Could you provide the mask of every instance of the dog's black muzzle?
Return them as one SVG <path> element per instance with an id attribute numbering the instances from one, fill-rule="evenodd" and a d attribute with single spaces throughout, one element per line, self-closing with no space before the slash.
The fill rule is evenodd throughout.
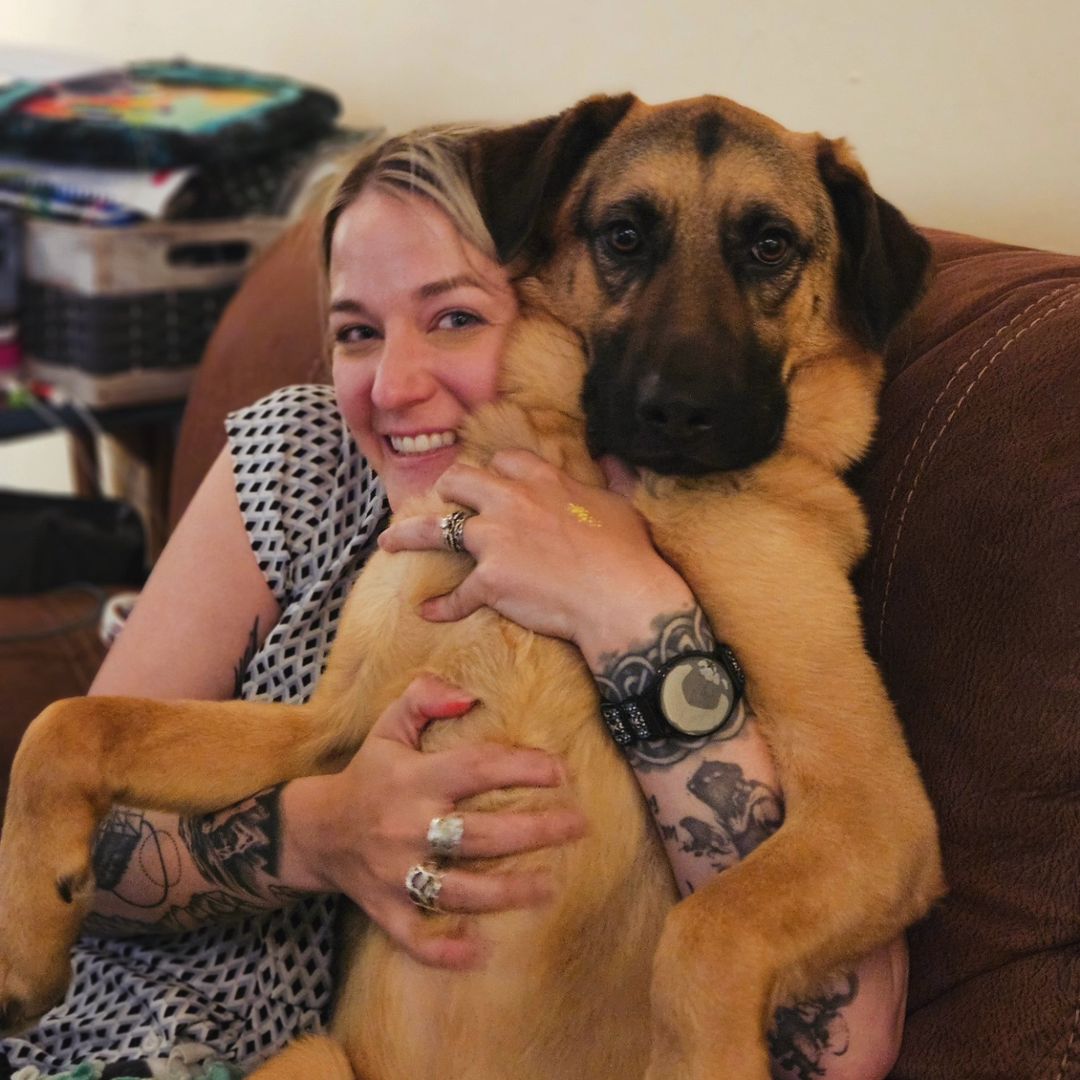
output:
<path id="1" fill-rule="evenodd" d="M 761 356 L 744 365 L 745 378 L 734 378 L 720 365 L 705 365 L 697 370 L 686 370 L 687 365 L 669 364 L 637 376 L 633 373 L 642 365 L 595 354 L 584 383 L 583 398 L 588 446 L 593 455 L 611 454 L 631 465 L 670 475 L 693 475 L 745 469 L 768 457 L 779 446 L 786 422 L 788 402 L 779 374 L 780 363 Z"/>

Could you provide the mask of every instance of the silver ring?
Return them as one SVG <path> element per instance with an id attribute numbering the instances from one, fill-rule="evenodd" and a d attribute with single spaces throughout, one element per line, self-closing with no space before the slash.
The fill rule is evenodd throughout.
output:
<path id="1" fill-rule="evenodd" d="M 440 522 L 440 528 L 443 544 L 448 551 L 455 553 L 461 553 L 466 550 L 463 541 L 463 531 L 465 523 L 470 517 L 475 516 L 473 512 L 462 510 L 456 510 L 443 517 Z"/>
<path id="2" fill-rule="evenodd" d="M 432 819 L 427 830 L 426 839 L 434 856 L 446 859 L 453 858 L 457 853 L 462 841 L 464 832 L 464 822 L 461 816 L 456 814 L 445 817 L 436 817 Z"/>
<path id="3" fill-rule="evenodd" d="M 414 905 L 426 912 L 439 913 L 438 901 L 444 877 L 430 864 L 418 864 L 409 868 L 405 877 L 405 887 L 410 899 Z"/>

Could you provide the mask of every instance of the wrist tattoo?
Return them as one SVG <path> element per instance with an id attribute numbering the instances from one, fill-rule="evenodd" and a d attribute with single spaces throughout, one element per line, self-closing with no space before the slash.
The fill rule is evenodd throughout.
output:
<path id="1" fill-rule="evenodd" d="M 857 974 L 850 972 L 834 978 L 817 996 L 778 1008 L 767 1039 L 772 1063 L 797 1080 L 813 1080 L 826 1075 L 826 1058 L 843 1056 L 848 1051 L 850 1035 L 847 1023 L 841 1010 L 850 1005 L 857 995 L 859 986 Z"/>
<path id="2" fill-rule="evenodd" d="M 188 847 L 196 866 L 205 878 L 228 889 L 260 898 L 266 890 L 260 888 L 260 875 L 277 875 L 281 836 L 280 797 L 282 784 L 217 812 L 180 818 L 180 836 Z"/>
<path id="3" fill-rule="evenodd" d="M 653 634 L 647 641 L 630 646 L 625 652 L 605 654 L 600 657 L 600 669 L 595 678 L 603 698 L 608 701 L 617 702 L 642 693 L 662 665 L 682 654 L 693 651 L 709 652 L 716 648 L 716 640 L 700 607 L 696 606 L 689 610 L 659 616 L 650 624 Z"/>
<path id="4" fill-rule="evenodd" d="M 689 610 L 658 616 L 652 623 L 653 636 L 646 642 L 637 643 L 624 652 L 605 654 L 600 658 L 600 670 L 595 679 L 604 701 L 618 702 L 641 693 L 664 664 L 688 652 L 710 652 L 716 648 L 716 640 L 700 607 L 696 606 Z M 741 712 L 735 723 L 728 725 L 723 732 L 696 738 L 662 739 L 632 744 L 624 748 L 624 753 L 634 769 L 640 771 L 671 766 L 697 751 L 714 739 L 734 737 L 742 726 Z"/>

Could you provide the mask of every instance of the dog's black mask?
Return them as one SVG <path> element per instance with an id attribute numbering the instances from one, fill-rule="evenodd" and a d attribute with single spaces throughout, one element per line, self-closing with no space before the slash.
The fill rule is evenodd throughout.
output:
<path id="1" fill-rule="evenodd" d="M 587 344 L 590 355 L 582 397 L 589 450 L 593 456 L 611 454 L 631 465 L 661 473 L 691 476 L 747 468 L 771 455 L 782 439 L 787 413 L 787 397 L 780 379 L 781 359 L 768 354 L 755 343 L 737 345 L 718 327 L 708 334 L 662 342 L 663 333 L 647 333 L 648 319 L 640 341 L 629 331 L 611 334 Z"/>

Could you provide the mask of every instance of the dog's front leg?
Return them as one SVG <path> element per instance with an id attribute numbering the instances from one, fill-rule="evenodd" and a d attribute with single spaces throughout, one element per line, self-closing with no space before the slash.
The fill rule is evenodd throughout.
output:
<path id="1" fill-rule="evenodd" d="M 60 999 L 69 978 L 69 953 L 93 896 L 92 846 L 96 828 L 114 803 L 186 813 L 206 812 L 226 806 L 260 789 L 323 767 L 313 707 L 234 702 L 156 701 L 126 698 L 90 697 L 55 702 L 35 720 L 22 741 L 13 766 L 0 849 L 0 1031 L 24 1028 Z"/>

